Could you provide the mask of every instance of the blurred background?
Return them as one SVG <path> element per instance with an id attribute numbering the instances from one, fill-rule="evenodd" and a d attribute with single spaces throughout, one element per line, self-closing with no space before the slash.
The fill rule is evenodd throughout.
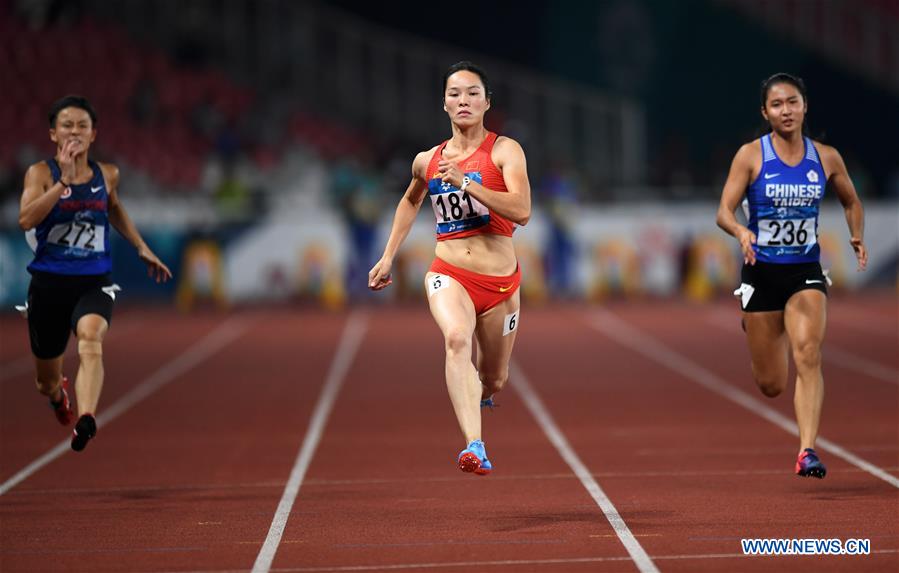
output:
<path id="1" fill-rule="evenodd" d="M 0 0 L 0 301 L 5 312 L 25 299 L 31 253 L 16 222 L 25 169 L 32 163 L 54 155 L 46 117 L 51 103 L 68 92 L 87 96 L 99 113 L 98 136 L 90 157 L 121 166 L 120 196 L 149 244 L 174 271 L 176 280 L 161 287 L 150 282 L 132 248 L 116 235 L 113 279 L 125 288 L 121 301 L 175 304 L 183 310 L 260 303 L 299 303 L 339 309 L 351 304 L 421 299 L 421 279 L 433 256 L 433 217 L 426 205 L 394 266 L 395 287 L 374 295 L 366 289 L 367 270 L 380 257 L 396 205 L 409 181 L 413 157 L 452 135 L 441 101 L 442 75 L 450 64 L 467 58 L 486 68 L 494 93 L 487 127 L 518 140 L 526 150 L 535 209 L 531 221 L 515 238 L 524 274 L 523 295 L 530 304 L 559 300 L 588 301 L 674 296 L 698 302 L 729 295 L 740 281 L 737 243 L 715 227 L 715 211 L 730 162 L 739 146 L 761 134 L 760 82 L 781 70 L 803 77 L 809 90 L 810 134 L 840 150 L 866 209 L 870 270 L 856 274 L 843 212 L 832 193 L 825 199 L 819 240 L 837 292 L 899 287 L 899 3 L 895 0 L 608 0 L 592 2 L 528 1 L 423 6 L 420 2 L 327 2 L 275 0 Z"/>

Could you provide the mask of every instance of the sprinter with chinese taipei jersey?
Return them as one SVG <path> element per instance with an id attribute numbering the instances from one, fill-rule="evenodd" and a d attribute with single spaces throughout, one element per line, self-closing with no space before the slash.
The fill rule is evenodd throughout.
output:
<path id="1" fill-rule="evenodd" d="M 74 428 L 71 444 L 73 450 L 82 451 L 97 432 L 95 415 L 103 383 L 102 343 L 110 324 L 117 287 L 110 280 L 111 262 L 109 247 L 110 223 L 134 245 L 150 276 L 158 282 L 169 280 L 171 273 L 144 242 L 118 198 L 119 169 L 114 165 L 88 160 L 88 151 L 97 134 L 97 116 L 89 102 L 81 96 L 66 96 L 53 104 L 49 114 L 49 135 L 57 148 L 55 157 L 34 164 L 27 170 L 20 205 L 19 223 L 24 231 L 36 230 L 35 256 L 28 269 L 32 277 L 29 285 L 27 311 L 30 342 L 35 361 L 37 390 L 48 398 L 59 422 L 68 426 L 73 415 L 68 393 L 68 379 L 63 376 L 63 357 L 71 331 L 75 333 L 80 364 L 75 382 L 75 391 L 79 416 Z"/>
<path id="2" fill-rule="evenodd" d="M 775 397 L 787 388 L 788 359 L 791 354 L 797 369 L 794 404 L 801 444 L 794 472 L 801 476 L 825 477 L 826 469 L 814 450 L 823 402 L 824 387 L 821 369 L 821 347 L 825 331 L 827 280 L 819 264 L 818 219 L 820 204 L 826 188 L 834 190 L 844 209 L 850 233 L 850 242 L 858 261 L 858 270 L 865 270 L 868 255 L 863 241 L 864 219 L 863 209 L 841 156 L 835 148 L 814 141 L 805 135 L 805 116 L 808 108 L 806 89 L 802 79 L 780 72 L 763 81 L 761 92 L 761 113 L 770 126 L 770 132 L 740 148 L 733 161 L 722 195 L 717 215 L 718 226 L 738 239 L 743 255 L 742 284 L 736 293 L 742 298 L 743 322 L 749 345 L 752 373 L 759 388 L 766 396 Z M 748 227 L 739 223 L 733 213 L 745 196 L 748 206 Z"/>
<path id="3" fill-rule="evenodd" d="M 437 221 L 436 257 L 424 280 L 431 313 L 443 335 L 445 344 L 445 374 L 448 391 L 466 446 L 455 459 L 461 471 L 485 475 L 493 469 L 482 442 L 480 407 L 493 405 L 493 395 L 502 389 L 509 377 L 509 362 L 519 323 L 519 296 L 520 272 L 512 240 L 515 224 L 526 225 L 530 215 L 530 191 L 524 151 L 515 140 L 486 131 L 483 118 L 491 104 L 491 91 L 485 72 L 475 65 L 465 61 L 452 65 L 444 75 L 443 104 L 451 122 L 452 138 L 416 156 L 412 168 L 412 180 L 397 208 L 385 252 L 369 273 L 369 287 L 377 291 L 391 284 L 391 267 L 396 253 L 408 233 L 425 198 L 430 197 Z M 472 362 L 472 338 L 477 340 L 477 368 Z"/>

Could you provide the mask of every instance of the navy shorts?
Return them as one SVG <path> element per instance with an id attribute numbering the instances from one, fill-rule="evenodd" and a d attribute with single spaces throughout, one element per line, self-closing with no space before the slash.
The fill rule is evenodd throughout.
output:
<path id="1" fill-rule="evenodd" d="M 741 274 L 742 286 L 733 294 L 741 296 L 741 304 L 744 312 L 784 311 L 787 302 L 796 292 L 808 289 L 818 290 L 827 295 L 827 279 L 818 262 L 787 264 L 780 264 L 757 262 L 755 265 L 744 265 Z"/>
<path id="2" fill-rule="evenodd" d="M 79 319 L 88 314 L 98 314 L 111 324 L 115 294 L 112 288 L 113 284 L 109 275 L 61 275 L 43 272 L 33 271 L 28 291 L 28 316 L 29 334 L 32 352 L 38 359 L 50 359 L 58 357 L 64 353 L 70 334 L 75 331 Z"/>

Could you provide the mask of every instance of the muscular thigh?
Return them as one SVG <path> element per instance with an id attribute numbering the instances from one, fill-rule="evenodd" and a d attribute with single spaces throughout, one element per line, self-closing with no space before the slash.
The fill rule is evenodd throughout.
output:
<path id="1" fill-rule="evenodd" d="M 518 330 L 520 317 L 520 288 L 512 296 L 478 316 L 475 332 L 478 344 L 478 371 L 484 376 L 505 377 L 509 361 Z"/>
<path id="2" fill-rule="evenodd" d="M 474 306 L 467 292 L 459 282 L 447 275 L 428 272 L 425 278 L 425 289 L 431 313 L 445 337 L 453 330 L 467 332 L 470 337 L 474 330 L 476 321 Z"/>
<path id="3" fill-rule="evenodd" d="M 743 319 L 746 327 L 747 339 L 753 367 L 758 374 L 780 375 L 785 376 L 788 367 L 786 351 L 788 347 L 784 323 L 784 311 L 772 311 L 768 312 L 744 312 Z"/>
<path id="4" fill-rule="evenodd" d="M 795 347 L 811 344 L 820 346 L 824 338 L 826 321 L 826 296 L 822 291 L 809 289 L 800 291 L 792 295 L 787 303 L 784 315 L 785 327 L 790 339 L 791 344 Z"/>

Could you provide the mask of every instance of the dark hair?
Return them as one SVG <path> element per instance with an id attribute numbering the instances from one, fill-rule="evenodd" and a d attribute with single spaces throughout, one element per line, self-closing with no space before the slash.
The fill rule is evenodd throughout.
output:
<path id="1" fill-rule="evenodd" d="M 764 110 L 766 106 L 768 93 L 773 86 L 778 84 L 785 83 L 793 86 L 799 91 L 806 105 L 808 101 L 807 90 L 804 81 L 799 77 L 784 72 L 780 72 L 772 75 L 761 83 L 761 106 Z M 811 135 L 805 117 L 802 126 L 802 133 L 806 136 Z M 766 133 L 771 131 L 770 123 L 766 121 L 763 128 L 762 133 Z"/>
<path id="2" fill-rule="evenodd" d="M 447 85 L 448 79 L 452 74 L 461 71 L 469 71 L 479 76 L 486 93 L 486 99 L 490 100 L 492 96 L 489 80 L 483 69 L 470 61 L 464 60 L 451 65 L 445 73 L 443 79 L 443 90 L 445 93 Z"/>
<path id="3" fill-rule="evenodd" d="M 56 124 L 56 120 L 59 112 L 68 107 L 72 107 L 81 109 L 87 112 L 91 119 L 92 125 L 96 127 L 98 120 L 96 112 L 90 103 L 85 97 L 77 95 L 67 95 L 58 100 L 52 105 L 48 114 L 49 123 L 51 128 L 55 128 Z"/>
<path id="4" fill-rule="evenodd" d="M 793 85 L 800 93 L 804 101 L 808 101 L 806 87 L 802 78 L 786 73 L 780 72 L 773 75 L 763 81 L 761 85 L 761 105 L 764 109 L 766 105 L 768 93 L 775 84 L 786 83 Z"/>

